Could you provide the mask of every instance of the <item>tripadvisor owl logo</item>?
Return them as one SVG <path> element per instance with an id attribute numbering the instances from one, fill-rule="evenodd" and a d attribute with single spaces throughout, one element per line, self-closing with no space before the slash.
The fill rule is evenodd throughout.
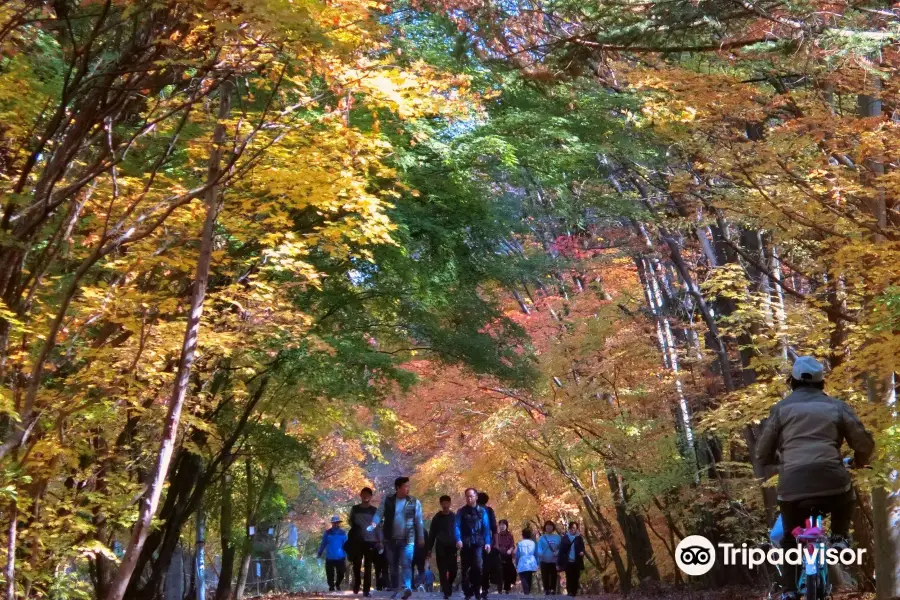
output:
<path id="1" fill-rule="evenodd" d="M 681 540 L 676 549 L 675 557 L 678 567 L 686 574 L 692 576 L 700 576 L 709 572 L 715 564 L 716 553 L 713 543 L 705 537 L 698 535 L 690 535 Z"/>

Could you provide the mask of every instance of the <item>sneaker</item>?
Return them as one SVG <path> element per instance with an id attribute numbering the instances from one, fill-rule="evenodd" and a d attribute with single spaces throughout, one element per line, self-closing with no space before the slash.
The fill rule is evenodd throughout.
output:
<path id="1" fill-rule="evenodd" d="M 783 592 L 781 596 L 781 600 L 799 600 L 799 595 L 795 592 Z"/>
<path id="2" fill-rule="evenodd" d="M 335 588 L 333 587 L 329 587 L 329 592 L 334 592 L 335 590 Z"/>
<path id="3" fill-rule="evenodd" d="M 401 596 L 402 600 L 407 600 L 411 597 L 412 593 L 413 593 L 411 589 L 408 588 L 403 591 L 402 598 Z"/>

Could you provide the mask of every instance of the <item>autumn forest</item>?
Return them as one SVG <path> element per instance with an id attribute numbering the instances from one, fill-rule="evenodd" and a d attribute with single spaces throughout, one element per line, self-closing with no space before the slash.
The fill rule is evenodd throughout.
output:
<path id="1" fill-rule="evenodd" d="M 841 588 L 882 600 L 900 597 L 900 426 L 896 405 L 900 344 L 900 7 L 875 1 L 717 0 L 0 0 L 0 595 L 8 599 L 171 600 L 172 567 L 186 563 L 180 598 L 197 598 L 196 556 L 214 578 L 204 594 L 216 600 L 318 590 L 315 550 L 331 514 L 345 514 L 363 485 L 389 493 L 395 476 L 406 475 L 428 518 L 446 493 L 461 507 L 466 486 L 485 490 L 518 539 L 522 527 L 580 522 L 586 545 L 584 594 L 667 595 L 740 588 L 749 599 L 773 593 L 771 572 L 718 564 L 704 577 L 687 577 L 675 564 L 676 545 L 689 534 L 750 545 L 766 542 L 778 509 L 773 468 L 757 460 L 756 445 L 772 405 L 787 394 L 792 360 L 810 354 L 827 366 L 826 392 L 852 406 L 876 441 L 870 468 L 854 470 L 853 544 L 869 551 Z"/>

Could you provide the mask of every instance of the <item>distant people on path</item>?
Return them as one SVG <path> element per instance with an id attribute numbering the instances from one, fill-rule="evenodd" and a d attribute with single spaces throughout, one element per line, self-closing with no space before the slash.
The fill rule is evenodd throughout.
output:
<path id="1" fill-rule="evenodd" d="M 491 582 L 500 582 L 500 553 L 494 546 L 490 551 L 486 551 L 484 558 L 484 562 L 482 576 L 482 597 L 486 598 L 488 594 Z M 477 504 L 487 512 L 490 525 L 490 531 L 492 537 L 495 541 L 498 533 L 498 525 L 494 509 L 488 506 L 489 496 L 486 492 L 479 492 L 477 498 Z"/>
<path id="2" fill-rule="evenodd" d="M 412 571 L 415 547 L 425 545 L 421 503 L 410 495 L 410 481 L 406 476 L 395 479 L 395 493 L 386 496 L 374 518 L 370 528 L 381 526 L 385 552 L 389 567 L 389 580 L 394 592 L 394 599 L 402 592 L 403 600 L 408 599 L 412 594 Z"/>
<path id="3" fill-rule="evenodd" d="M 525 595 L 530 595 L 532 589 L 532 585 L 534 573 L 538 570 L 538 562 L 536 556 L 536 543 L 532 540 L 533 535 L 530 528 L 526 528 L 522 530 L 522 539 L 516 547 L 515 557 L 517 562 L 516 567 L 522 586 L 522 590 Z"/>
<path id="4" fill-rule="evenodd" d="M 358 594 L 362 586 L 363 597 L 369 597 L 372 585 L 372 573 L 378 558 L 378 539 L 377 532 L 370 528 L 378 509 L 371 503 L 375 492 L 366 486 L 360 493 L 360 503 L 352 507 L 349 518 L 350 528 L 348 539 L 349 558 L 352 564 L 353 586 L 353 593 Z M 364 566 L 364 578 L 361 576 Z"/>
<path id="5" fill-rule="evenodd" d="M 498 532 L 496 541 L 494 545 L 498 553 L 500 562 L 500 582 L 498 586 L 498 593 L 504 593 L 509 594 L 516 580 L 516 568 L 513 555 L 515 548 L 515 543 L 513 535 L 509 530 L 509 522 L 505 519 L 498 521 Z"/>
<path id="6" fill-rule="evenodd" d="M 473 596 L 478 600 L 485 600 L 488 592 L 482 591 L 482 574 L 484 553 L 490 554 L 492 540 L 490 523 L 487 510 L 477 504 L 478 494 L 474 488 L 470 488 L 465 491 L 466 503 L 456 514 L 455 527 L 456 548 L 460 549 L 463 592 L 466 600 L 470 600 Z"/>
<path id="7" fill-rule="evenodd" d="M 321 559 L 324 553 L 326 564 L 326 577 L 330 591 L 340 591 L 346 569 L 346 554 L 344 548 L 349 536 L 341 527 L 341 518 L 336 515 L 331 518 L 331 527 L 325 531 L 317 555 Z"/>
<path id="8" fill-rule="evenodd" d="M 566 573 L 566 587 L 567 595 L 574 598 L 578 593 L 581 573 L 585 567 L 584 559 L 585 553 L 585 545 L 577 522 L 570 522 L 567 533 L 562 538 L 560 543 L 557 562 L 559 571 Z"/>
<path id="9" fill-rule="evenodd" d="M 558 584 L 558 569 L 557 565 L 558 555 L 561 539 L 558 533 L 556 533 L 556 526 L 553 522 L 548 520 L 544 525 L 544 532 L 538 541 L 537 546 L 537 553 L 540 565 L 543 586 L 545 595 L 555 595 Z"/>
<path id="10" fill-rule="evenodd" d="M 424 576 L 424 583 L 425 591 L 429 593 L 433 592 L 434 582 L 434 574 L 431 569 L 430 563 L 426 563 L 426 568 Z"/>
<path id="11" fill-rule="evenodd" d="M 449 599 L 453 592 L 453 584 L 457 575 L 457 559 L 458 553 L 455 530 L 456 514 L 450 509 L 452 501 L 450 496 L 445 495 L 440 498 L 441 510 L 435 514 L 432 519 L 428 539 L 426 546 L 427 556 L 434 554 L 442 593 L 445 600 Z"/>

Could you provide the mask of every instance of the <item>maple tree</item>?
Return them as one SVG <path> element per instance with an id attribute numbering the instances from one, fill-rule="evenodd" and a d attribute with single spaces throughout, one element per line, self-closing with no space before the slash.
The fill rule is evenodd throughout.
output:
<path id="1" fill-rule="evenodd" d="M 755 440 L 770 405 L 784 394 L 784 375 L 792 357 L 811 353 L 829 363 L 829 390 L 852 403 L 878 440 L 874 469 L 859 476 L 855 537 L 875 558 L 856 573 L 861 588 L 896 596 L 900 547 L 893 532 L 898 299 L 896 173 L 896 14 L 870 5 L 671 1 L 624 5 L 465 3 L 384 4 L 362 0 L 9 1 L 0 6 L 0 495 L 6 597 L 160 598 L 174 554 L 205 521 L 207 549 L 222 556 L 216 599 L 243 596 L 253 557 L 273 552 L 267 526 L 291 519 L 309 536 L 364 483 L 378 485 L 392 467 L 414 470 L 426 501 L 472 484 L 492 490 L 497 509 L 521 524 L 584 520 L 591 564 L 588 585 L 625 591 L 656 580 L 682 582 L 673 557 L 678 539 L 696 530 L 714 539 L 763 539 L 777 507 L 766 469 L 753 460 Z M 718 568 L 703 582 L 711 585 L 754 574 Z"/>

